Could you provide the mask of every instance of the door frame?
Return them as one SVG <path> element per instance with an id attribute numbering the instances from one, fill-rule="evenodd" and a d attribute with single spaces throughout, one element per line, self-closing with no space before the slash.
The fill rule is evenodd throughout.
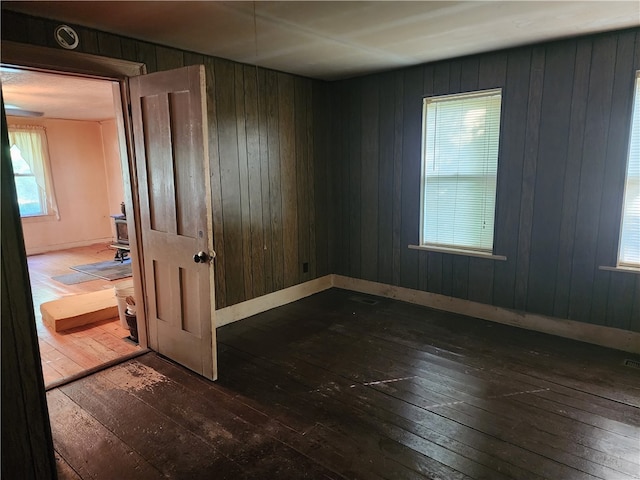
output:
<path id="1" fill-rule="evenodd" d="M 128 77 L 146 74 L 146 64 L 83 53 L 24 44 L 2 40 L 1 45 L 2 52 L 1 63 L 20 68 L 83 76 L 118 82 L 118 86 L 114 86 L 114 98 L 119 94 L 120 102 L 114 101 L 116 112 L 116 123 L 124 188 L 125 202 L 128 211 L 133 211 L 132 221 L 128 221 L 128 226 L 134 287 L 135 291 L 140 292 L 136 299 L 136 309 L 139 344 L 142 349 L 148 348 L 148 340 L 146 314 L 146 294 L 144 278 L 144 259 L 140 228 L 140 214 L 132 130 L 129 108 Z"/>

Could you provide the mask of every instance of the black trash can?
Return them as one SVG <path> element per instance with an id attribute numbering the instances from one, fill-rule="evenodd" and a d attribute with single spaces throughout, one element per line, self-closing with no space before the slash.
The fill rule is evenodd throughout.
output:
<path id="1" fill-rule="evenodd" d="M 131 314 L 127 311 L 125 314 L 125 318 L 130 332 L 130 339 L 135 342 L 138 343 L 137 321 L 136 314 Z"/>

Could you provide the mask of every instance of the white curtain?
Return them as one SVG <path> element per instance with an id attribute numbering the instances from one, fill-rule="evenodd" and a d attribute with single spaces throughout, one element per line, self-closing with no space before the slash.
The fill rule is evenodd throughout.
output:
<path id="1" fill-rule="evenodd" d="M 22 156 L 29 166 L 41 193 L 41 194 L 46 201 L 47 213 L 55 215 L 57 219 L 60 219 L 51 173 L 46 134 L 45 128 L 40 126 L 18 125 L 10 125 L 8 129 L 10 146 L 14 145 L 19 149 Z"/>

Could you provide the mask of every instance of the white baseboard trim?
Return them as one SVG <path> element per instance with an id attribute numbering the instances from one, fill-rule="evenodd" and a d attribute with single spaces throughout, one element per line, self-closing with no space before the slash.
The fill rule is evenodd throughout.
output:
<path id="1" fill-rule="evenodd" d="M 640 333 L 609 327 L 507 309 L 452 297 L 400 287 L 337 275 L 333 275 L 332 283 L 334 287 L 398 300 L 477 318 L 572 339 L 634 353 L 640 353 Z"/>
<path id="2" fill-rule="evenodd" d="M 441 310 L 558 336 L 625 351 L 640 354 L 640 333 L 614 328 L 508 309 L 433 293 L 332 274 L 215 311 L 216 328 L 293 302 L 333 287 L 393 299 Z"/>
<path id="3" fill-rule="evenodd" d="M 333 287 L 333 275 L 328 275 L 300 284 L 243 302 L 227 307 L 215 311 L 215 320 L 216 328 L 269 310 L 277 307 L 285 305 L 306 297 L 328 289 Z"/>
<path id="4" fill-rule="evenodd" d="M 96 244 L 102 244 L 113 243 L 113 237 L 104 237 L 106 238 L 101 238 L 81 241 L 64 243 L 62 244 L 48 245 L 37 247 L 26 247 L 26 255 L 35 255 L 50 252 L 88 246 Z"/>

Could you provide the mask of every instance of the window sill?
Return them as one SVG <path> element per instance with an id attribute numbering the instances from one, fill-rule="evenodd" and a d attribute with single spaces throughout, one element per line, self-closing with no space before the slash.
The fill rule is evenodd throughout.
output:
<path id="1" fill-rule="evenodd" d="M 54 221 L 56 220 L 56 216 L 53 214 L 48 214 L 44 215 L 37 215 L 21 217 L 21 221 L 25 223 L 36 223 Z"/>
<path id="2" fill-rule="evenodd" d="M 599 266 L 599 270 L 618 272 L 622 272 L 636 274 L 640 274 L 640 266 L 638 267 L 622 266 L 611 267 L 607 266 Z"/>
<path id="3" fill-rule="evenodd" d="M 418 245 L 409 245 L 408 248 L 411 249 L 424 251 L 428 251 L 473 257 L 489 259 L 495 260 L 506 261 L 507 257 L 505 256 L 482 252 L 459 249 L 439 247 Z"/>

